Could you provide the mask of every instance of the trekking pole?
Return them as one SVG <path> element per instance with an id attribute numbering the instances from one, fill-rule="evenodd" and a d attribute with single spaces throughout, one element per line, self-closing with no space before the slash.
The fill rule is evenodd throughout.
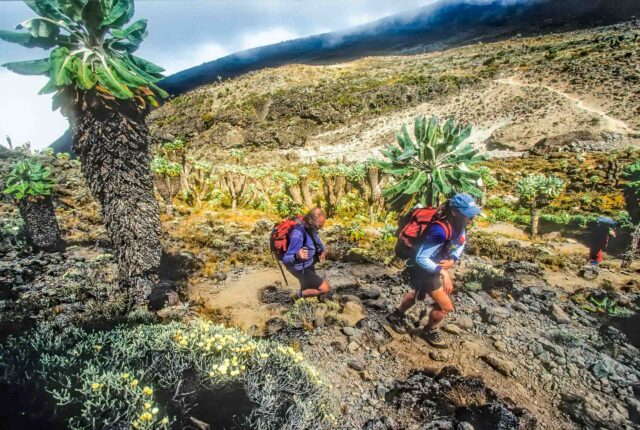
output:
<path id="1" fill-rule="evenodd" d="M 271 254 L 273 258 L 276 262 L 284 279 L 284 281 L 286 286 L 289 286 L 288 281 L 285 274 L 281 264 L 279 260 L 278 260 L 273 252 L 271 252 Z"/>

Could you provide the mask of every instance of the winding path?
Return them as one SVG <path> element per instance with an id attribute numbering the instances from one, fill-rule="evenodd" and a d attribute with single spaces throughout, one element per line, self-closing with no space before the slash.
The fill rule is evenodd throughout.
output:
<path id="1" fill-rule="evenodd" d="M 638 131 L 631 128 L 623 121 L 617 119 L 610 116 L 605 112 L 599 109 L 585 105 L 583 100 L 570 95 L 555 88 L 546 85 L 525 83 L 518 81 L 512 77 L 507 78 L 496 79 L 496 82 L 514 86 L 530 88 L 543 88 L 564 98 L 575 104 L 577 108 L 588 112 L 596 114 L 603 118 L 608 128 L 613 131 L 623 133 L 638 133 Z"/>

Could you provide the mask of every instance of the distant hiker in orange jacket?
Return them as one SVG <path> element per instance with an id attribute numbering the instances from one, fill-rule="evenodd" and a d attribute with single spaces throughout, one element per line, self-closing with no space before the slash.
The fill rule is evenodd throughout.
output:
<path id="1" fill-rule="evenodd" d="M 589 259 L 592 265 L 596 266 L 603 261 L 604 257 L 603 251 L 607 248 L 609 237 L 616 237 L 615 228 L 617 224 L 613 219 L 601 216 L 597 218 L 596 222 L 593 226 L 591 230 L 590 246 Z"/>

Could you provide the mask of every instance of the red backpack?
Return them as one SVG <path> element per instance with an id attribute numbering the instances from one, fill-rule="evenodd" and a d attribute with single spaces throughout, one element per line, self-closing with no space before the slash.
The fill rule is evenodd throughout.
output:
<path id="1" fill-rule="evenodd" d="M 445 232 L 446 240 L 450 240 L 452 233 L 452 229 L 448 222 L 436 221 L 432 221 L 433 216 L 437 213 L 437 208 L 430 207 L 428 208 L 420 208 L 414 209 L 402 218 L 399 222 L 398 231 L 398 237 L 395 248 L 395 255 L 402 259 L 409 259 L 415 257 L 421 240 L 429 225 L 433 222 L 442 226 Z"/>
<path id="2" fill-rule="evenodd" d="M 289 235 L 293 228 L 300 225 L 303 219 L 302 215 L 298 215 L 290 219 L 286 219 L 275 225 L 270 236 L 270 248 L 272 253 L 281 261 L 287 250 L 288 245 Z"/>

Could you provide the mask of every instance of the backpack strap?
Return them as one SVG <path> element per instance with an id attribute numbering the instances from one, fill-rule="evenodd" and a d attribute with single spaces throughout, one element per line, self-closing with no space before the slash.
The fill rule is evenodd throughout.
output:
<path id="1" fill-rule="evenodd" d="M 445 233 L 445 237 L 446 241 L 450 240 L 453 234 L 453 230 L 450 223 L 441 221 L 437 220 L 439 221 L 434 221 L 434 224 L 440 225 L 443 229 Z"/>

